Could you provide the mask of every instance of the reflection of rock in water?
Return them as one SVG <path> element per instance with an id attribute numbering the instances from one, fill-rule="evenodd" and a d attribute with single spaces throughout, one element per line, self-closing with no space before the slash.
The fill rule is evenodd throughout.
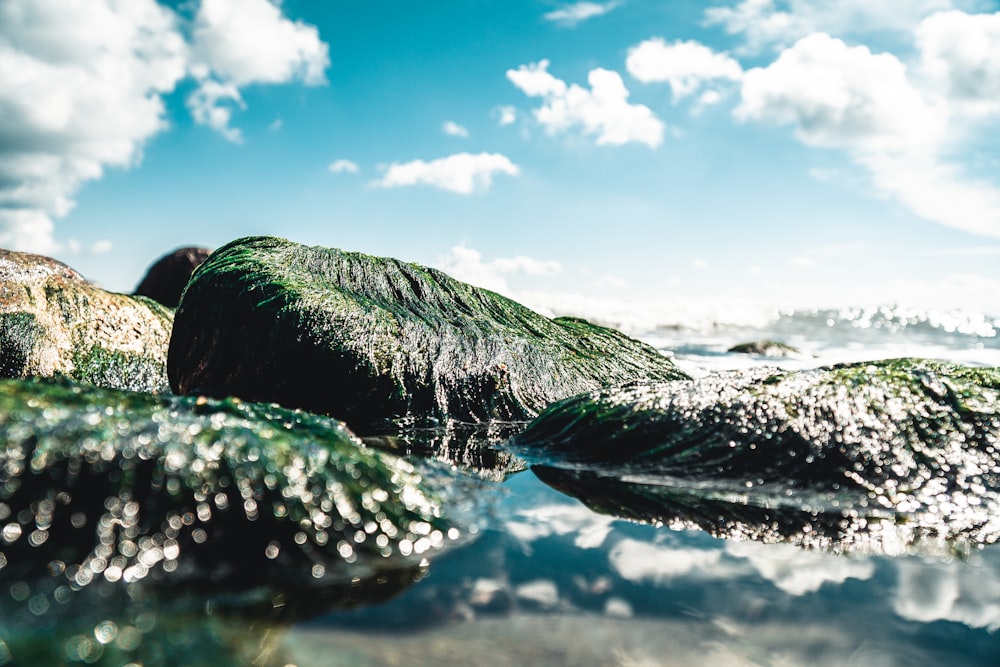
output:
<path id="1" fill-rule="evenodd" d="M 689 522 L 721 535 L 812 540 L 811 529 L 833 542 L 852 543 L 892 526 L 915 540 L 934 535 L 983 543 L 995 541 L 1000 533 L 996 517 L 1000 504 L 1000 371 L 915 360 L 898 360 L 789 373 L 763 369 L 748 373 L 711 376 L 698 381 L 633 385 L 568 399 L 550 408 L 513 440 L 514 449 L 538 464 L 540 477 L 602 511 L 641 520 Z"/>
<path id="2" fill-rule="evenodd" d="M 0 388 L 0 577 L 15 593 L 0 597 L 0 625 L 12 653 L 34 644 L 31 628 L 71 629 L 121 616 L 120 605 L 170 617 L 206 608 L 286 621 L 333 606 L 348 606 L 384 599 L 410 584 L 420 573 L 423 558 L 459 534 L 442 514 L 440 488 L 398 458 L 366 448 L 337 421 L 272 406 L 115 392 L 65 383 L 3 381 Z"/>
<path id="3" fill-rule="evenodd" d="M 361 438 L 363 442 L 372 447 L 404 456 L 416 456 L 435 459 L 460 468 L 467 472 L 492 481 L 501 482 L 510 474 L 526 470 L 528 465 L 512 453 L 502 448 L 503 443 L 525 427 L 526 422 L 493 422 L 486 424 L 470 424 L 454 423 L 438 428 L 409 428 L 398 430 L 391 434 Z"/>

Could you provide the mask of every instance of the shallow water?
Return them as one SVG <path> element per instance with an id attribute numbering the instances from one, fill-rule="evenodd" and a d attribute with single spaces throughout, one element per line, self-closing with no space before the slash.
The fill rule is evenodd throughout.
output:
<path id="1" fill-rule="evenodd" d="M 601 513 L 542 481 L 540 475 L 499 446 L 511 429 L 498 427 L 485 431 L 425 431 L 370 439 L 367 444 L 407 455 L 419 464 L 429 458 L 453 463 L 456 494 L 450 509 L 463 519 L 463 539 L 420 564 L 327 590 L 171 590 L 169 576 L 155 587 L 91 586 L 63 600 L 56 589 L 45 594 L 0 576 L 0 665 L 14 664 L 11 647 L 39 646 L 38 655 L 57 655 L 61 664 L 322 666 L 341 665 L 508 665 L 849 666 L 997 665 L 1000 644 L 1000 545 L 925 536 L 915 541 L 897 526 L 864 543 L 809 539 L 808 534 L 741 530 L 737 520 L 706 530 L 664 512 L 661 525 L 631 521 L 625 503 Z M 996 319 L 858 310 L 787 315 L 762 328 L 720 326 L 711 331 L 661 330 L 644 334 L 695 375 L 770 364 L 799 369 L 839 361 L 919 354 L 972 364 L 1000 365 Z M 803 355 L 773 359 L 725 353 L 733 343 L 776 337 L 799 347 Z M 15 664 L 50 664 L 34 661 L 22 650 Z"/>

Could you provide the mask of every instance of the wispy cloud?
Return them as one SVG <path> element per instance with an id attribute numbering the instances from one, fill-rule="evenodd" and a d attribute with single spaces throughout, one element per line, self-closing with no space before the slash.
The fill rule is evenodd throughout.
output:
<path id="1" fill-rule="evenodd" d="M 582 22 L 608 13 L 620 6 L 623 2 L 608 2 L 604 3 L 586 2 L 576 2 L 549 12 L 543 15 L 544 19 L 558 24 L 565 27 L 574 27 Z"/>
<path id="2" fill-rule="evenodd" d="M 442 124 L 442 131 L 447 135 L 462 138 L 467 138 L 470 136 L 469 132 L 465 127 L 454 122 L 454 121 L 449 120 Z"/>
<path id="3" fill-rule="evenodd" d="M 662 143 L 665 126 L 646 105 L 628 103 L 629 93 L 618 73 L 600 68 L 591 70 L 588 76 L 589 90 L 576 84 L 568 85 L 548 72 L 549 60 L 542 61 L 507 71 L 507 78 L 527 96 L 543 98 L 543 106 L 534 111 L 535 118 L 551 134 L 563 133 L 578 127 L 584 134 L 595 136 L 597 145 L 621 145 L 634 142 L 655 148 Z"/>
<path id="4" fill-rule="evenodd" d="M 562 269 L 561 263 L 551 260 L 541 260 L 525 256 L 486 260 L 478 250 L 461 245 L 451 247 L 449 254 L 437 259 L 436 266 L 450 275 L 465 282 L 510 296 L 514 296 L 507 282 L 508 277 L 516 275 L 542 276 L 560 273 Z"/>
<path id="5" fill-rule="evenodd" d="M 431 161 L 416 160 L 405 163 L 395 163 L 387 167 L 383 177 L 373 183 L 378 187 L 389 188 L 420 185 L 426 185 L 447 191 L 466 195 L 487 190 L 491 187 L 494 174 L 517 176 L 521 170 L 504 155 L 495 153 L 460 153 Z"/>
<path id="6" fill-rule="evenodd" d="M 497 119 L 498 125 L 502 127 L 510 125 L 517 121 L 517 111 L 515 107 L 507 105 L 495 107 L 493 112 Z"/>
<path id="7" fill-rule="evenodd" d="M 332 173 L 357 173 L 360 169 L 359 165 L 348 159 L 337 159 L 328 166 L 328 171 Z"/>

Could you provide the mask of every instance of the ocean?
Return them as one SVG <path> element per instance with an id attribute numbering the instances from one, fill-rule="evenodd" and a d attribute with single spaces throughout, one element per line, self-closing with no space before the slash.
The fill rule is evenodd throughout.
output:
<path id="1" fill-rule="evenodd" d="M 371 439 L 369 444 L 405 454 L 431 479 L 443 470 L 451 500 L 447 509 L 461 523 L 463 537 L 411 569 L 353 580 L 343 589 L 295 592 L 187 590 L 151 597 L 131 586 L 125 596 L 107 597 L 97 588 L 88 607 L 60 615 L 61 600 L 39 602 L 21 582 L 0 591 L 10 608 L 32 615 L 18 627 L 55 646 L 68 664 L 135 665 L 253 665 L 259 667 L 493 666 L 550 665 L 645 667 L 881 667 L 996 666 L 1000 655 L 1000 544 L 930 537 L 911 543 L 891 531 L 866 546 L 800 540 L 758 539 L 768 531 L 740 531 L 741 518 L 705 516 L 720 529 L 713 533 L 684 521 L 639 522 L 607 505 L 596 511 L 505 450 L 502 442 L 518 425 L 495 425 L 489 428 L 427 430 Z M 788 311 L 747 308 L 705 308 L 697 315 L 602 318 L 655 346 L 693 376 L 768 366 L 799 370 L 843 362 L 914 356 L 942 359 L 971 365 L 1000 366 L 1000 316 L 963 310 L 929 311 L 883 307 Z M 777 340 L 795 348 L 774 356 L 728 352 L 737 343 Z M 12 664 L 10 654 L 0 635 L 0 665 Z"/>
<path id="2" fill-rule="evenodd" d="M 644 524 L 597 511 L 543 483 L 534 473 L 514 467 L 484 490 L 484 518 L 476 539 L 434 558 L 423 578 L 386 603 L 325 613 L 294 626 L 272 643 L 277 665 L 560 665 L 643 667 L 793 666 L 842 667 L 995 666 L 1000 656 L 1000 545 L 927 540 L 918 546 L 886 539 L 875 549 L 805 548 L 791 544 L 715 537 L 690 526 Z M 656 322 L 603 318 L 657 347 L 693 376 L 763 366 L 802 369 L 836 363 L 902 357 L 937 358 L 970 365 L 1000 366 L 1000 317 L 968 310 L 925 311 L 889 306 L 789 311 L 757 309 L 703 311 L 700 317 Z M 727 352 L 739 342 L 778 340 L 798 350 L 780 357 Z M 452 438 L 450 452 L 463 449 Z"/>

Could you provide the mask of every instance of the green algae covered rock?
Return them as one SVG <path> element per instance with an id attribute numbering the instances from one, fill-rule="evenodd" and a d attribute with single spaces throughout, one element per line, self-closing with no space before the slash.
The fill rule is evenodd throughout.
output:
<path id="1" fill-rule="evenodd" d="M 358 597 L 367 578 L 394 579 L 390 573 L 415 568 L 423 557 L 459 534 L 442 515 L 440 494 L 406 461 L 366 448 L 341 424 L 327 418 L 266 405 L 110 391 L 63 382 L 0 380 L 0 577 L 28 583 L 32 591 L 73 593 L 94 584 L 156 583 L 173 591 L 210 585 L 213 590 L 334 590 L 347 601 Z"/>
<path id="2" fill-rule="evenodd" d="M 521 420 L 530 418 L 554 400 L 639 378 L 666 380 L 685 377 L 670 361 L 651 347 L 616 332 L 574 318 L 549 319 L 495 293 L 459 282 L 436 270 L 398 261 L 326 248 L 303 246 L 278 238 L 254 237 L 235 241 L 215 252 L 193 275 L 177 310 L 167 368 L 173 390 L 182 394 L 237 395 L 249 400 L 270 401 L 332 415 L 360 429 L 389 420 Z"/>
<path id="3" fill-rule="evenodd" d="M 0 377 L 11 378 L 61 375 L 107 388 L 147 391 L 167 391 L 166 360 L 173 312 L 149 299 L 108 292 L 91 284 L 71 268 L 57 261 L 43 256 L 0 250 Z"/>
<path id="4" fill-rule="evenodd" d="M 510 442 L 512 447 L 538 465 L 572 472 L 570 476 L 542 472 L 548 480 L 571 486 L 584 498 L 587 475 L 652 487 L 681 489 L 689 504 L 699 498 L 733 504 L 794 505 L 801 509 L 838 507 L 856 512 L 896 515 L 925 513 L 939 517 L 959 516 L 966 527 L 997 525 L 993 518 L 1000 509 L 1000 369 L 963 367 L 939 362 L 904 359 L 783 373 L 770 369 L 716 375 L 693 381 L 664 384 L 639 383 L 571 398 L 550 407 Z M 631 514 L 656 515 L 649 498 L 671 495 L 618 487 L 614 493 L 633 498 Z"/>

